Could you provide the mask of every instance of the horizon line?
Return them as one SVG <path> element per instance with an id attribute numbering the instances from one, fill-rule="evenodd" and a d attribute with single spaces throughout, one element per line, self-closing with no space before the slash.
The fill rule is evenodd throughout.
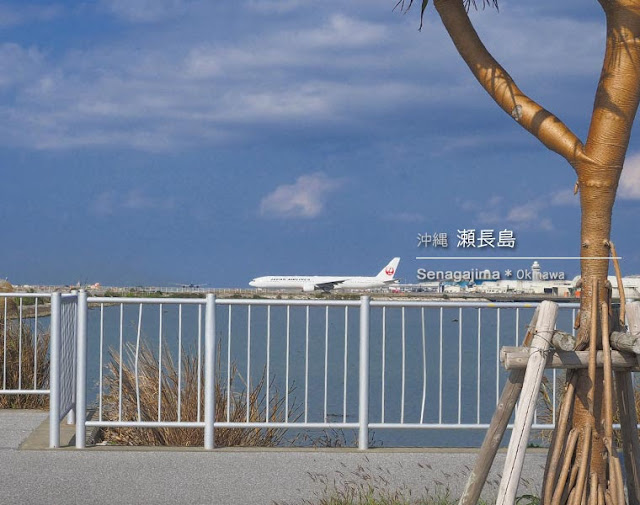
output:
<path id="1" fill-rule="evenodd" d="M 443 256 L 430 257 L 426 256 L 420 256 L 415 258 L 418 260 L 491 260 L 573 260 L 577 259 L 581 260 L 584 259 L 588 260 L 607 259 L 620 259 L 624 258 L 620 256 L 612 257 L 582 257 L 574 256 L 556 257 L 520 256 L 516 257 L 506 256 L 486 256 L 488 257 L 480 256 L 473 256 L 467 257 L 455 256 L 451 257 Z"/>

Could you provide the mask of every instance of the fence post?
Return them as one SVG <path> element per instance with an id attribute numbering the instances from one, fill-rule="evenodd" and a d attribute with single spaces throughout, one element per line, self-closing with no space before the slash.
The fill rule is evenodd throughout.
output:
<path id="1" fill-rule="evenodd" d="M 50 339 L 50 403 L 49 430 L 50 448 L 57 448 L 60 444 L 60 352 L 61 316 L 61 294 L 54 291 L 51 295 Z"/>
<path id="2" fill-rule="evenodd" d="M 76 382 L 74 379 L 73 384 L 73 403 L 67 415 L 67 419 L 66 421 L 68 425 L 76 425 Z M 78 290 L 71 290 L 70 294 L 75 296 L 76 312 L 76 341 L 72 343 L 74 348 L 77 356 L 77 339 L 78 303 Z M 76 372 L 75 367 L 76 363 L 74 361 L 73 365 L 74 369 L 74 375 Z"/>
<path id="3" fill-rule="evenodd" d="M 215 397 L 215 295 L 209 293 L 206 297 L 205 326 L 205 411 L 204 445 L 206 450 L 212 450 L 214 446 Z"/>
<path id="4" fill-rule="evenodd" d="M 85 448 L 86 420 L 86 377 L 87 335 L 87 318 L 88 314 L 87 295 L 86 290 L 80 290 L 77 299 L 77 329 L 76 333 L 77 337 L 76 360 L 76 401 L 75 405 L 76 427 L 76 448 Z"/>
<path id="5" fill-rule="evenodd" d="M 359 369 L 359 442 L 358 446 L 359 450 L 364 450 L 368 449 L 368 441 L 369 435 L 368 431 L 369 391 L 369 334 L 370 312 L 370 296 L 362 296 L 360 308 Z"/>

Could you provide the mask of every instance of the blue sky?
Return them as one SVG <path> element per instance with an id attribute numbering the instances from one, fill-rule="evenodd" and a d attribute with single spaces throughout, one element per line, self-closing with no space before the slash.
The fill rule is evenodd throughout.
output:
<path id="1" fill-rule="evenodd" d="M 272 274 L 375 274 L 393 255 L 402 257 L 398 275 L 413 282 L 417 268 L 448 269 L 451 261 L 417 262 L 416 255 L 456 256 L 470 253 L 455 247 L 457 229 L 511 229 L 517 237 L 517 249 L 499 253 L 528 256 L 571 256 L 579 254 L 579 215 L 572 168 L 515 124 L 484 94 L 456 53 L 433 8 L 428 7 L 421 33 L 417 8 L 405 15 L 393 10 L 394 0 L 352 1 L 254 0 L 215 2 L 201 0 L 0 1 L 0 143 L 2 240 L 0 274 L 15 283 L 53 283 L 98 282 L 115 285 L 205 283 L 211 286 L 245 286 L 253 276 Z M 486 44 L 524 91 L 565 121 L 583 139 L 587 130 L 604 47 L 604 19 L 596 2 L 542 0 L 535 2 L 502 1 L 500 12 L 488 8 L 471 15 Z M 640 273 L 637 219 L 640 202 L 640 146 L 635 129 L 614 215 L 613 239 L 622 257 L 625 274 Z M 447 250 L 417 248 L 418 233 L 448 232 L 450 244 Z M 543 262 L 543 269 L 578 274 L 578 262 Z M 495 268 L 497 263 L 467 261 L 454 268 Z M 530 262 L 508 261 L 510 268 L 521 268 Z"/>

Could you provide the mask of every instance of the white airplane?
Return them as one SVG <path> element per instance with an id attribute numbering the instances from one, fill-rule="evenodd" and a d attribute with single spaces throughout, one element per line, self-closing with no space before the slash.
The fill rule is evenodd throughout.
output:
<path id="1" fill-rule="evenodd" d="M 391 260 L 375 277 L 353 276 L 264 276 L 253 279 L 248 285 L 258 288 L 291 289 L 300 289 L 305 292 L 312 292 L 316 290 L 330 291 L 335 288 L 338 289 L 366 289 L 384 287 L 399 282 L 394 278 L 400 258 L 396 257 Z"/>

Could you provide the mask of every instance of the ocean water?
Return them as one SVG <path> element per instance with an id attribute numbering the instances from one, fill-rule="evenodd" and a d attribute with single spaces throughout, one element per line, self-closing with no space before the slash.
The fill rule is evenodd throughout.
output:
<path id="1" fill-rule="evenodd" d="M 468 424 L 489 423 L 508 373 L 497 362 L 500 347 L 516 345 L 523 340 L 533 309 L 425 308 L 371 307 L 369 372 L 369 422 L 436 424 L 449 427 L 422 429 L 373 429 L 370 437 L 372 446 L 474 447 L 481 445 L 485 429 L 454 427 Z M 269 395 L 283 397 L 288 388 L 287 403 L 290 420 L 358 422 L 359 309 L 339 307 L 230 306 L 222 304 L 216 306 L 216 347 L 219 377 L 225 382 L 230 363 L 237 371 L 231 394 L 243 395 L 247 381 L 254 385 L 267 375 L 267 355 Z M 182 354 L 204 355 L 204 306 L 163 304 L 161 308 L 156 305 L 125 304 L 90 308 L 88 324 L 88 404 L 98 404 L 101 361 L 103 373 L 111 350 L 118 352 L 122 334 L 122 346 L 134 348 L 139 339 L 158 356 L 161 336 L 163 354 L 178 362 L 180 349 Z M 572 310 L 559 310 L 558 328 L 568 331 L 572 326 Z M 329 431 L 329 436 L 354 443 L 358 436 L 352 429 L 341 432 Z M 553 372 L 547 370 L 546 381 L 553 382 Z M 315 438 L 323 434 L 318 430 L 307 433 Z M 538 422 L 544 420 L 544 409 L 540 409 Z M 297 435 L 296 430 L 289 430 L 291 438 Z"/>

